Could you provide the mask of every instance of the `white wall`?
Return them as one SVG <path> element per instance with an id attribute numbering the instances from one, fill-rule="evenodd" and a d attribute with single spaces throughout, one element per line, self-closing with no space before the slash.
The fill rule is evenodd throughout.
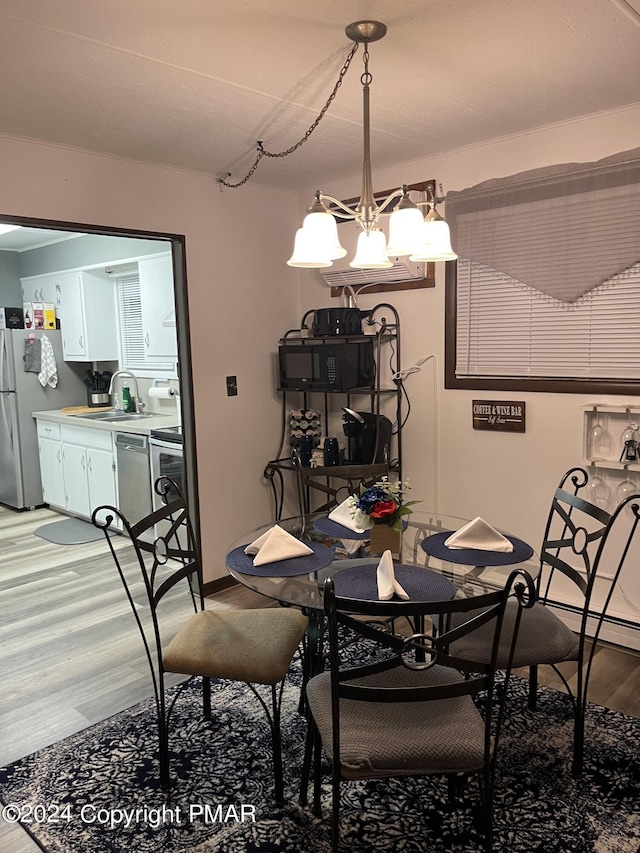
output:
<path id="1" fill-rule="evenodd" d="M 427 354 L 436 356 L 406 381 L 411 400 L 411 415 L 403 433 L 405 475 L 412 483 L 411 498 L 423 498 L 423 508 L 466 517 L 482 516 L 494 524 L 506 528 L 537 546 L 541 538 L 552 493 L 564 471 L 582 461 L 582 405 L 591 402 L 621 402 L 623 398 L 572 394 L 508 393 L 444 390 L 444 264 L 439 264 L 436 289 L 408 291 L 396 294 L 362 294 L 357 303 L 365 309 L 381 301 L 391 301 L 400 313 L 402 330 L 402 361 L 405 369 Z M 372 144 L 374 187 L 386 188 L 433 178 L 442 183 L 445 191 L 459 190 L 488 179 L 552 164 L 591 161 L 638 145 L 640 106 L 555 126 L 450 153 L 380 173 L 375 171 L 375 135 Z M 527 406 L 526 434 L 503 434 L 472 430 L 471 403 L 473 399 L 523 399 Z M 328 291 L 316 284 L 312 271 L 300 271 L 301 310 L 333 304 Z M 337 198 L 358 195 L 359 185 L 356 181 L 322 187 Z M 640 578 L 633 596 L 640 603 Z"/>
<path id="2" fill-rule="evenodd" d="M 295 274 L 285 266 L 290 235 L 295 229 L 295 197 L 289 193 L 272 191 L 256 186 L 221 193 L 212 177 L 8 137 L 0 137 L 0 211 L 4 214 L 186 235 L 186 256 L 191 327 L 200 500 L 205 580 L 225 576 L 224 553 L 233 539 L 272 516 L 268 491 L 260 476 L 265 463 L 276 453 L 281 408 L 274 394 L 269 354 L 275 350 L 278 337 L 297 321 Z M 225 376 L 238 376 L 238 397 L 226 397 Z"/>

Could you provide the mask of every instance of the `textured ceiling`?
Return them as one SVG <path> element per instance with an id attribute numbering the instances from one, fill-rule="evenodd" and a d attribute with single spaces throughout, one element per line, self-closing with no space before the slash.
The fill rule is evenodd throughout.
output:
<path id="1" fill-rule="evenodd" d="M 343 32 L 348 23 L 365 18 L 383 21 L 388 27 L 388 36 L 370 47 L 373 170 L 536 127 L 639 102 L 640 69 L 640 0 L 274 0 L 41 0 L 0 0 L 0 133 L 36 138 L 136 159 L 240 179 L 253 161 L 257 139 L 272 151 L 288 147 L 303 135 L 328 96 L 351 44 Z M 360 173 L 362 144 L 360 79 L 363 53 L 360 49 L 331 108 L 307 144 L 285 160 L 262 161 L 253 180 L 261 184 L 296 189 Z"/>

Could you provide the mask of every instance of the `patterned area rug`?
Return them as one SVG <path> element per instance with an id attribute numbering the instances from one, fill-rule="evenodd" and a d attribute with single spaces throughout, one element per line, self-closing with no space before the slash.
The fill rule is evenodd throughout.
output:
<path id="1" fill-rule="evenodd" d="M 287 804 L 280 811 L 273 806 L 269 733 L 256 701 L 241 684 L 214 684 L 214 725 L 203 722 L 198 685 L 188 687 L 175 706 L 171 740 L 173 788 L 165 797 L 156 786 L 154 711 L 149 701 L 0 770 L 0 787 L 5 819 L 13 820 L 20 811 L 32 836 L 47 853 L 111 853 L 130 850 L 139 853 L 274 853 L 278 851 L 325 853 L 330 850 L 329 814 L 330 790 L 328 779 L 323 788 L 324 821 L 298 805 L 297 777 L 301 763 L 305 726 L 297 711 L 299 672 L 294 672 L 285 693 L 283 728 Z M 562 693 L 542 688 L 537 712 L 527 711 L 524 682 L 514 679 L 502 745 L 494 821 L 496 851 L 560 853 L 636 853 L 640 848 L 640 721 L 592 705 L 588 711 L 586 769 L 582 778 L 574 781 L 569 770 L 572 725 L 569 700 Z M 472 811 L 477 801 L 477 787 L 471 782 L 455 809 L 448 804 L 446 784 L 440 780 L 378 781 L 343 785 L 341 832 L 344 849 L 355 853 L 388 852 L 481 851 L 482 839 L 472 825 Z"/>

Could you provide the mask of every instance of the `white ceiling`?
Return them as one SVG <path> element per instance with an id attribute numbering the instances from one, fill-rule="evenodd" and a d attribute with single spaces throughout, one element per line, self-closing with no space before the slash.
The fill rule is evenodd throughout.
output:
<path id="1" fill-rule="evenodd" d="M 64 232 L 45 229 L 39 229 L 22 227 L 18 229 L 4 233 L 0 233 L 0 251 L 15 251 L 20 252 L 50 245 L 76 237 L 81 235 L 75 232 Z"/>
<path id="2" fill-rule="evenodd" d="M 0 0 L 0 133 L 24 136 L 207 173 L 241 178 L 252 163 L 258 138 L 272 151 L 288 147 L 303 135 L 327 97 L 351 45 L 343 30 L 348 23 L 362 19 L 380 20 L 388 26 L 387 38 L 370 46 L 373 169 L 380 169 L 489 139 L 638 102 L 640 73 L 640 0 L 288 0 L 20 0 Z M 311 187 L 359 174 L 361 167 L 361 48 L 329 112 L 307 144 L 285 160 L 262 160 L 253 181 L 293 189 Z"/>

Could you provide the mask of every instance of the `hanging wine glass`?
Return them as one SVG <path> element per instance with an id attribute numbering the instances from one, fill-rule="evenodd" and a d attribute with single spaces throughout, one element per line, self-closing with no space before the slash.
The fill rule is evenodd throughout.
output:
<path id="1" fill-rule="evenodd" d="M 625 428 L 622 433 L 621 438 L 621 444 L 623 448 L 627 442 L 633 440 L 637 440 L 636 434 L 639 428 L 638 423 L 634 422 L 630 422 Z"/>
<path id="2" fill-rule="evenodd" d="M 638 450 L 639 446 L 637 438 L 638 423 L 632 422 L 623 430 L 621 437 L 622 451 L 620 457 L 620 461 L 633 462 L 637 462 L 639 454 Z"/>
<path id="3" fill-rule="evenodd" d="M 631 495 L 638 493 L 638 488 L 634 482 L 628 477 L 617 486 L 615 495 L 617 503 L 620 503 Z"/>
<path id="4" fill-rule="evenodd" d="M 608 510 L 611 499 L 611 489 L 604 479 L 597 475 L 590 478 L 588 487 L 590 496 L 590 502 L 604 509 Z"/>
<path id="5" fill-rule="evenodd" d="M 615 495 L 616 505 L 617 506 L 632 495 L 637 495 L 640 491 L 637 485 L 628 477 L 618 485 Z M 633 500 L 625 509 L 624 511 L 629 518 L 634 519 L 635 516 L 632 507 L 636 504 Z"/>
<path id="6" fill-rule="evenodd" d="M 613 452 L 613 440 L 606 427 L 601 424 L 598 420 L 595 425 L 590 429 L 588 446 L 589 452 L 589 459 L 594 460 L 601 460 L 610 458 Z"/>

